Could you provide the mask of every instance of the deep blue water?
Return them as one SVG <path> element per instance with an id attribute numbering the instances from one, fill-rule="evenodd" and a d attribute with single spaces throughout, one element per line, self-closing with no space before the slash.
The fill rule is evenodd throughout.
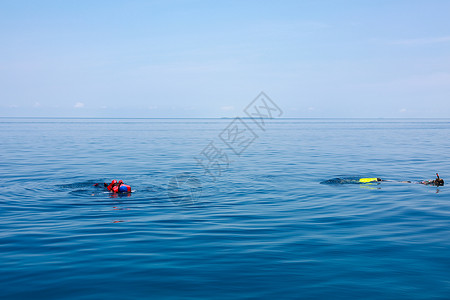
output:
<path id="1" fill-rule="evenodd" d="M 239 157 L 224 145 L 219 136 L 232 119 L 4 119 L 0 120 L 0 176 L 2 183 L 0 200 L 0 299 L 349 299 L 450 299 L 450 188 L 391 182 L 376 184 L 322 185 L 321 181 L 340 176 L 379 177 L 392 180 L 432 180 L 436 171 L 450 183 L 450 120 L 329 120 L 275 119 L 267 123 L 266 132 L 244 119 L 258 137 Z M 229 159 L 214 182 L 196 160 L 211 142 Z M 91 184 L 121 178 L 135 190 L 132 194 L 115 197 Z M 191 189 L 182 184 L 175 192 L 169 182 L 187 171 L 198 185 Z"/>

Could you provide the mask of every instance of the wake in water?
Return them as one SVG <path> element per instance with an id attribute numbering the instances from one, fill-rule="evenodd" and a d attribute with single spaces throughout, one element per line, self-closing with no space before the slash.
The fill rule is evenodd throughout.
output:
<path id="1" fill-rule="evenodd" d="M 114 193 L 110 191 L 104 186 L 103 179 L 98 180 L 87 180 L 85 181 L 66 184 L 57 185 L 55 186 L 57 190 L 68 191 L 69 194 L 81 197 L 92 196 L 97 196 L 102 197 L 106 196 L 112 198 L 121 197 L 129 197 L 137 192 L 140 194 L 145 194 L 148 199 L 152 195 L 159 195 L 167 193 L 166 188 L 157 185 L 149 184 L 144 185 L 139 187 L 139 189 L 134 189 L 129 193 Z"/>
<path id="2" fill-rule="evenodd" d="M 100 181 L 94 180 L 88 180 L 86 181 L 67 184 L 59 185 L 55 187 L 66 190 L 70 190 L 69 194 L 81 196 L 97 196 L 106 195 L 113 198 L 122 197 L 131 197 L 131 192 L 135 192 L 135 190 L 128 192 L 118 192 L 118 187 L 116 192 L 113 191 L 112 188 L 108 189 L 109 186 L 105 186 L 104 182 L 98 183 Z"/>

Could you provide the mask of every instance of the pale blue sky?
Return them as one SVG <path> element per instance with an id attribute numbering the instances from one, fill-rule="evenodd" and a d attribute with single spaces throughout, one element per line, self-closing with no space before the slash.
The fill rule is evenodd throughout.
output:
<path id="1" fill-rule="evenodd" d="M 265 91 L 284 111 L 284 117 L 450 117 L 450 1 L 198 1 L 17 1 L 1 0 L 0 5 L 0 116 L 159 117 L 215 117 L 243 115 L 242 109 L 261 91 Z"/>

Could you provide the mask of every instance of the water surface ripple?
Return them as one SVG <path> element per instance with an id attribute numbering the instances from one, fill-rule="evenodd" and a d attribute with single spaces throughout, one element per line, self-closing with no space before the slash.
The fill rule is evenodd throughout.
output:
<path id="1" fill-rule="evenodd" d="M 259 137 L 239 158 L 226 149 L 231 161 L 227 170 L 213 182 L 194 159 L 212 140 L 220 146 L 219 134 L 231 120 L 221 119 L 4 119 L 0 120 L 0 172 L 3 183 L 0 198 L 0 298 L 6 299 L 247 299 L 448 299 L 450 292 L 450 200 L 448 188 L 389 182 L 374 184 L 325 185 L 319 182 L 339 176 L 379 177 L 394 180 L 419 180 L 432 178 L 436 171 L 450 182 L 450 120 L 326 120 L 278 119 L 268 123 L 266 132 L 252 126 Z M 168 196 L 168 184 L 172 177 L 188 171 L 201 181 L 201 196 L 193 201 L 177 201 Z M 91 184 L 121 178 L 135 190 L 130 196 L 115 197 Z"/>

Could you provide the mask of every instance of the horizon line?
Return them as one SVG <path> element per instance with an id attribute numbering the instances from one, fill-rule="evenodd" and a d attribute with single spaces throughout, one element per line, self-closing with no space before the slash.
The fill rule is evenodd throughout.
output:
<path id="1" fill-rule="evenodd" d="M 48 117 L 36 116 L 32 117 L 22 116 L 0 116 L 0 119 L 232 119 L 236 118 L 247 119 L 254 119 L 250 117 L 242 117 L 238 116 L 234 117 Z M 450 119 L 450 118 L 440 117 L 277 117 L 275 118 L 270 118 L 270 120 L 285 119 L 283 120 L 290 119 Z M 268 117 L 264 119 L 269 119 Z"/>

